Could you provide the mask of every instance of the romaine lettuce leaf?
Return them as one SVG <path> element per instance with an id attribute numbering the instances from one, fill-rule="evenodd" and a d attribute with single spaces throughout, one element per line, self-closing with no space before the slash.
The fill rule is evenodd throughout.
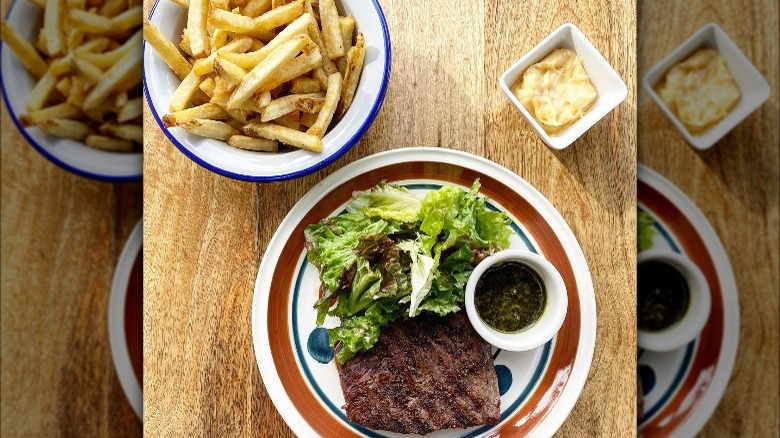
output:
<path id="1" fill-rule="evenodd" d="M 403 187 L 383 182 L 370 190 L 366 191 L 355 192 L 346 206 L 347 211 L 352 213 L 359 212 L 369 217 L 377 217 L 402 222 L 416 222 L 420 208 L 420 199 Z"/>
<path id="2" fill-rule="evenodd" d="M 358 213 L 344 214 L 326 219 L 316 224 L 307 226 L 305 232 L 307 251 L 307 260 L 319 269 L 321 279 L 330 293 L 337 291 L 340 276 L 345 270 L 355 262 L 356 257 L 354 250 L 361 237 L 386 231 L 390 226 L 386 221 L 379 219 L 372 219 Z"/>
<path id="3" fill-rule="evenodd" d="M 436 266 L 439 261 L 421 251 L 420 243 L 410 240 L 399 242 L 398 247 L 402 250 L 408 252 L 411 259 L 411 292 L 409 300 L 410 306 L 408 315 L 412 317 L 416 315 L 418 306 L 429 293 L 434 276 Z"/>
<path id="4" fill-rule="evenodd" d="M 338 342 L 336 358 L 341 365 L 353 357 L 358 351 L 371 349 L 378 339 L 381 327 L 396 319 L 398 315 L 398 304 L 391 301 L 376 301 L 367 308 L 364 315 L 342 319 L 340 327 L 329 329 L 330 344 L 335 347 Z"/>
<path id="5" fill-rule="evenodd" d="M 655 221 L 651 215 L 643 211 L 637 211 L 637 245 L 640 250 L 646 250 L 653 247 L 653 239 L 655 235 L 655 231 L 654 227 Z"/>
<path id="6" fill-rule="evenodd" d="M 421 202 L 419 217 L 420 223 L 420 230 L 429 236 L 436 237 L 445 229 L 452 227 L 452 222 L 458 214 L 460 202 L 464 192 L 459 188 L 452 186 L 443 186 L 438 190 L 428 192 Z"/>

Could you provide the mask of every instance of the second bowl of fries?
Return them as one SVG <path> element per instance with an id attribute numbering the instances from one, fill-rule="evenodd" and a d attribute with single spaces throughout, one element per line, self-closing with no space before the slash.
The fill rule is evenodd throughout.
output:
<path id="1" fill-rule="evenodd" d="M 147 99 L 155 117 L 168 138 L 185 154 L 208 169 L 230 177 L 252 181 L 271 181 L 298 177 L 320 169 L 339 157 L 358 141 L 376 116 L 386 91 L 390 67 L 390 43 L 384 16 L 376 0 L 158 0 L 144 26 L 144 74 Z"/>
<path id="2" fill-rule="evenodd" d="M 142 108 L 141 5 L 127 0 L 110 0 L 97 4 L 84 0 L 35 0 L 14 2 L 5 20 L 0 23 L 0 36 L 3 42 L 2 61 L 2 88 L 9 114 L 24 137 L 42 154 L 58 165 L 77 174 L 104 180 L 119 181 L 140 179 L 142 171 Z"/>

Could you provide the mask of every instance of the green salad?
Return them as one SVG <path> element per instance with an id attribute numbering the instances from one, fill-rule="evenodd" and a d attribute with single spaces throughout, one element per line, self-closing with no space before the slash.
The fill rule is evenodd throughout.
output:
<path id="1" fill-rule="evenodd" d="M 653 239 L 655 235 L 655 231 L 654 227 L 655 221 L 651 215 L 643 211 L 637 210 L 637 245 L 639 250 L 646 250 L 653 247 Z"/>
<path id="2" fill-rule="evenodd" d="M 370 349 L 376 343 L 383 326 L 399 318 L 412 318 L 426 311 L 442 316 L 460 310 L 464 302 L 464 291 L 469 276 L 476 264 L 496 251 L 508 247 L 510 234 L 508 215 L 487 208 L 485 198 L 478 195 L 480 185 L 477 179 L 468 192 L 453 186 L 444 186 L 420 198 L 403 187 L 383 182 L 368 191 L 355 192 L 346 205 L 346 212 L 308 226 L 305 231 L 309 262 L 318 268 L 322 286 L 322 296 L 314 306 L 317 311 L 317 325 L 322 325 L 327 315 L 340 318 L 340 326 L 329 329 L 330 345 L 338 345 L 336 357 L 341 365 L 360 351 Z"/>

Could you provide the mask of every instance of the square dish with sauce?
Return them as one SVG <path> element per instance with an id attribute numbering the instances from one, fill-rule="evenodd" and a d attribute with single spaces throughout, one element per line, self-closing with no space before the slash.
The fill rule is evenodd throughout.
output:
<path id="1" fill-rule="evenodd" d="M 625 99 L 627 92 L 626 85 L 617 73 L 579 29 L 572 24 L 563 24 L 501 75 L 499 82 L 500 87 L 546 144 L 554 149 L 564 149 L 570 145 Z M 583 110 L 558 129 L 545 129 L 545 123 L 539 121 L 534 114 L 525 107 L 514 91 L 515 85 L 531 67 L 537 64 L 551 61 L 546 57 L 560 53 L 559 48 L 567 52 L 573 51 L 581 61 L 581 67 L 574 67 L 583 69 L 596 94 L 595 99 L 582 106 Z M 560 63 L 552 59 L 553 68 Z M 567 54 L 565 58 L 572 59 Z"/>

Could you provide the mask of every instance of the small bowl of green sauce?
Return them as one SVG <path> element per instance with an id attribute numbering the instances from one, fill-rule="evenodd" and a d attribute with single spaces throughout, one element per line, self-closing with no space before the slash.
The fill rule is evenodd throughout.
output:
<path id="1" fill-rule="evenodd" d="M 548 260 L 541 256 L 526 250 L 504 250 L 484 259 L 473 271 L 466 286 L 465 297 L 466 310 L 470 321 L 481 337 L 494 346 L 508 351 L 526 351 L 540 347 L 552 339 L 560 328 L 565 318 L 568 306 L 568 298 L 565 284 L 559 272 Z"/>
<path id="2" fill-rule="evenodd" d="M 711 303 L 709 287 L 705 277 L 696 264 L 683 255 L 667 250 L 654 249 L 638 253 L 637 261 L 637 341 L 640 348 L 655 351 L 668 351 L 678 349 L 692 342 L 699 334 L 709 318 Z"/>

